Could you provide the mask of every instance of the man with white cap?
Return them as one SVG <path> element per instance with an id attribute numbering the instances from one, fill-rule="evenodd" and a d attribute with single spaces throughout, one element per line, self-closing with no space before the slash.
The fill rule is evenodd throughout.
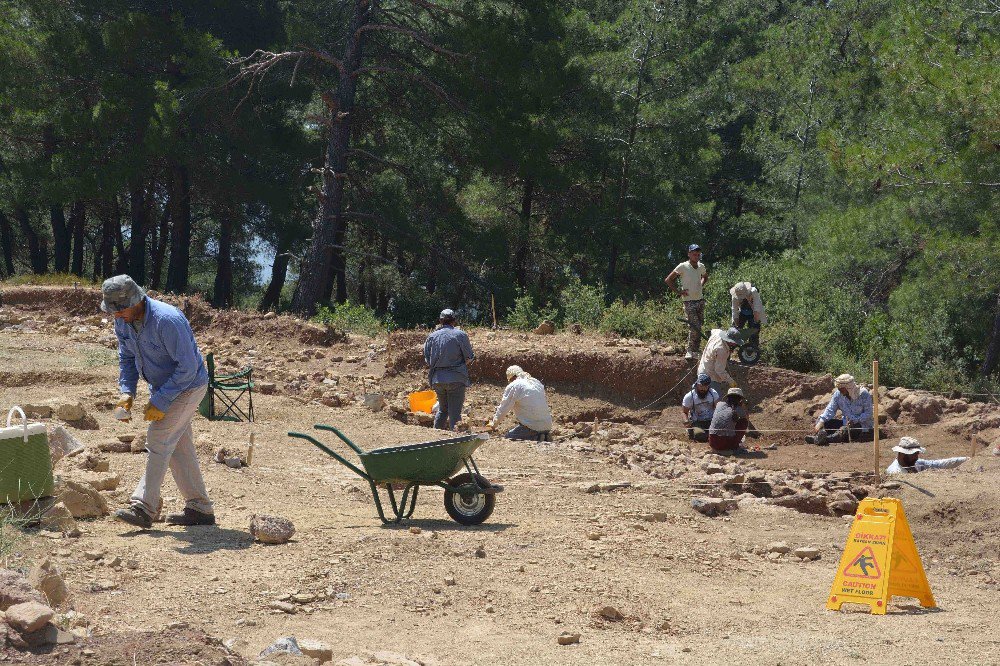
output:
<path id="1" fill-rule="evenodd" d="M 424 348 L 424 358 L 429 370 L 429 382 L 437 397 L 439 409 L 434 419 L 434 428 L 453 430 L 461 418 L 466 389 L 471 385 L 467 364 L 475 358 L 468 335 L 456 327 L 456 315 L 452 309 L 445 309 L 440 314 L 438 328 L 427 338 Z"/>
<path id="2" fill-rule="evenodd" d="M 735 382 L 727 370 L 727 365 L 732 351 L 743 344 L 742 336 L 736 328 L 729 328 L 728 330 L 718 329 L 713 330 L 699 362 L 698 374 L 706 374 L 711 378 L 712 386 L 720 396 L 724 394 L 730 386 L 736 386 Z"/>
<path id="3" fill-rule="evenodd" d="M 859 387 L 854 377 L 848 374 L 842 374 L 835 379 L 835 391 L 828 404 L 815 424 L 815 434 L 806 437 L 806 442 L 821 445 L 840 442 L 864 442 L 873 440 L 873 399 L 867 388 Z M 841 418 L 835 418 L 839 411 Z"/>
<path id="4" fill-rule="evenodd" d="M 118 275 L 103 282 L 101 309 L 114 316 L 114 329 L 118 340 L 120 373 L 119 384 L 121 395 L 117 407 L 130 413 L 140 376 L 150 384 L 150 399 L 143 411 L 144 420 L 149 422 L 146 441 L 147 458 L 145 472 L 130 500 L 130 506 L 115 513 L 115 518 L 136 527 L 149 528 L 161 505 L 161 488 L 168 466 L 186 505 L 182 513 L 167 516 L 167 523 L 179 525 L 215 525 L 214 510 L 201 475 L 193 439 L 192 421 L 207 390 L 208 375 L 190 325 L 183 313 L 171 305 L 151 298 L 127 275 Z"/>
<path id="5" fill-rule="evenodd" d="M 748 325 L 754 328 L 758 328 L 762 325 L 767 323 L 767 319 L 758 289 L 749 282 L 738 282 L 730 289 L 732 313 L 732 326 L 739 330 Z"/>
<path id="6" fill-rule="evenodd" d="M 955 457 L 943 459 L 931 460 L 920 459 L 919 454 L 926 451 L 915 438 L 903 436 L 897 446 L 892 447 L 892 451 L 897 453 L 897 458 L 886 469 L 886 474 L 914 473 L 930 469 L 944 469 L 956 467 L 967 461 L 969 457 Z"/>
<path id="7" fill-rule="evenodd" d="M 694 359 L 699 352 L 701 341 L 701 331 L 704 324 L 705 301 L 703 295 L 703 288 L 708 278 L 707 268 L 700 261 L 702 250 L 698 244 L 690 244 L 688 248 L 688 261 L 681 262 L 664 280 L 670 290 L 679 295 L 682 301 L 689 326 L 688 341 L 686 359 Z M 680 287 L 675 283 L 680 279 Z"/>
<path id="8" fill-rule="evenodd" d="M 708 442 L 708 432 L 716 406 L 720 399 L 719 393 L 711 387 L 711 378 L 706 374 L 699 374 L 696 383 L 692 385 L 692 390 L 682 398 L 682 407 L 685 417 L 685 424 L 689 438 L 699 442 Z"/>
<path id="9" fill-rule="evenodd" d="M 513 410 L 518 425 L 504 434 L 508 439 L 542 441 L 551 441 L 550 434 L 553 423 L 543 384 L 516 364 L 506 369 L 506 377 L 509 383 L 504 390 L 502 399 L 489 425 L 491 429 L 495 428 L 505 416 Z"/>

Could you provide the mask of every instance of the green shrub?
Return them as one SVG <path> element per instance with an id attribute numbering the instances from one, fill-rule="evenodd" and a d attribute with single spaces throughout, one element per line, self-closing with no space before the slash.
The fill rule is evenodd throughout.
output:
<path id="1" fill-rule="evenodd" d="M 530 330 L 536 327 L 539 316 L 535 306 L 533 297 L 527 294 L 523 294 L 515 299 L 514 306 L 506 318 L 506 322 L 509 327 L 518 330 Z"/>
<path id="2" fill-rule="evenodd" d="M 382 319 L 371 309 L 361 304 L 353 304 L 348 301 L 342 304 L 321 308 L 313 320 L 319 323 L 329 325 L 341 331 L 365 335 L 374 337 L 388 330 L 391 326 L 391 322 Z"/>
<path id="3" fill-rule="evenodd" d="M 603 288 L 584 285 L 576 275 L 570 277 L 570 282 L 561 291 L 559 295 L 559 305 L 564 323 L 579 323 L 588 327 L 596 327 L 600 325 L 605 311 Z"/>
<path id="4" fill-rule="evenodd" d="M 602 332 L 609 333 L 615 333 L 624 337 L 634 338 L 644 336 L 645 326 L 643 308 L 634 302 L 626 303 L 617 298 L 604 312 L 599 327 Z"/>
<path id="5" fill-rule="evenodd" d="M 806 327 L 792 324 L 779 323 L 765 328 L 762 337 L 762 359 L 767 364 L 803 372 L 818 372 L 827 368 L 826 344 L 819 335 Z"/>
<path id="6" fill-rule="evenodd" d="M 31 273 L 10 276 L 3 281 L 4 284 L 12 286 L 66 286 L 71 287 L 75 282 L 79 282 L 81 287 L 99 286 L 100 283 L 92 281 L 89 277 L 82 277 L 67 273 L 53 273 L 40 275 Z"/>

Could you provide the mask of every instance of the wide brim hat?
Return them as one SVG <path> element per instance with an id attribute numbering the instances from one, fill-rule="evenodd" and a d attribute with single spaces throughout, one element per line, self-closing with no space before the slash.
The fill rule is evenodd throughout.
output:
<path id="1" fill-rule="evenodd" d="M 919 442 L 915 439 L 910 437 L 902 437 L 896 446 L 892 447 L 892 451 L 897 453 L 908 454 L 922 453 L 926 451 L 925 447 L 921 446 Z"/>
<path id="2" fill-rule="evenodd" d="M 122 274 L 105 280 L 102 286 L 102 301 L 100 305 L 101 310 L 111 315 L 139 304 L 146 296 L 145 292 L 130 276 Z"/>
<path id="3" fill-rule="evenodd" d="M 722 340 L 728 343 L 740 346 L 744 344 L 740 331 L 734 327 L 732 327 L 725 331 L 721 335 Z"/>

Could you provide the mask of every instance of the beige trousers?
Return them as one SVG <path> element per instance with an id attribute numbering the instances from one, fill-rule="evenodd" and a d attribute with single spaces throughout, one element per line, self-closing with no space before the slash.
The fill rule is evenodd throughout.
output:
<path id="1" fill-rule="evenodd" d="M 149 424 L 146 442 L 147 455 L 146 470 L 131 498 L 132 505 L 142 507 L 150 516 L 155 516 L 161 505 L 161 488 L 168 466 L 187 507 L 203 513 L 214 513 L 200 470 L 193 439 L 192 422 L 208 386 L 203 386 L 180 393 L 168 409 L 164 419 Z"/>

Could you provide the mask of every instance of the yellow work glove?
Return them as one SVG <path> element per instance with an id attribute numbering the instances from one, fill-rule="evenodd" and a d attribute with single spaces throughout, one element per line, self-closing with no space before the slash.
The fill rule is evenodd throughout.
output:
<path id="1" fill-rule="evenodd" d="M 126 394 L 121 394 L 118 402 L 115 407 L 119 407 L 127 411 L 131 411 L 134 401 L 134 397 L 130 395 Z"/>
<path id="2" fill-rule="evenodd" d="M 152 422 L 160 421 L 165 417 L 165 413 L 154 406 L 150 403 L 147 403 L 144 412 L 144 420 Z"/>

